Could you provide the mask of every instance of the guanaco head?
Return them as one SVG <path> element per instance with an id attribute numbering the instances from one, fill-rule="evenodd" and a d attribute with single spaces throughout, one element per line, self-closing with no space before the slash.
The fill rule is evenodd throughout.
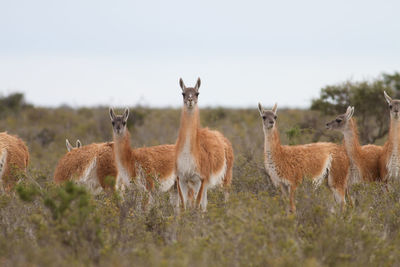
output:
<path id="1" fill-rule="evenodd" d="M 276 102 L 272 109 L 273 110 L 264 110 L 261 104 L 260 102 L 258 105 L 258 107 L 263 124 L 264 131 L 272 129 L 276 124 L 277 116 L 276 111 L 277 113 L 277 104 Z"/>
<path id="2" fill-rule="evenodd" d="M 400 100 L 392 99 L 384 90 L 384 95 L 389 107 L 390 111 L 390 117 L 393 119 L 399 119 L 400 111 Z"/>
<path id="3" fill-rule="evenodd" d="M 199 88 L 201 84 L 201 82 L 200 78 L 198 78 L 195 86 L 193 87 L 186 87 L 182 79 L 183 78 L 180 78 L 179 83 L 182 90 L 182 94 L 185 107 L 190 110 L 197 105 L 198 98 L 199 94 Z"/>
<path id="4" fill-rule="evenodd" d="M 111 122 L 112 122 L 113 129 L 113 133 L 118 136 L 121 135 L 123 135 L 126 129 L 127 121 L 129 114 L 129 110 L 127 107 L 125 110 L 123 114 L 124 115 L 116 115 L 113 109 L 111 107 L 109 110 Z"/>
<path id="5" fill-rule="evenodd" d="M 349 106 L 346 111 L 346 113 L 338 115 L 335 119 L 327 123 L 326 124 L 326 128 L 330 130 L 336 130 L 343 131 L 347 129 L 348 123 L 352 117 L 354 113 L 354 107 Z"/>
<path id="6" fill-rule="evenodd" d="M 66 139 L 66 145 L 68 152 L 72 150 L 73 148 L 74 150 L 74 148 L 70 143 L 68 139 Z M 76 146 L 75 148 L 80 148 L 82 145 L 80 140 L 78 139 L 76 142 Z"/>

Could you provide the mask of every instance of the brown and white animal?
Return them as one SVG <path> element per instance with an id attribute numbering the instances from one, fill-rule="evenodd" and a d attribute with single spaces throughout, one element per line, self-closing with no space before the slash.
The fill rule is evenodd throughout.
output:
<path id="1" fill-rule="evenodd" d="M 175 165 L 179 181 L 180 196 L 184 208 L 192 190 L 195 194 L 196 198 L 196 206 L 200 206 L 204 210 L 206 210 L 207 204 L 207 189 L 217 185 L 224 186 L 226 198 L 231 184 L 234 156 L 232 146 L 228 139 L 223 136 L 220 132 L 211 130 L 207 128 L 201 128 L 200 121 L 198 103 L 199 89 L 201 81 L 199 77 L 194 87 L 186 87 L 182 79 L 180 79 L 180 86 L 182 90 L 183 100 L 183 105 L 181 117 L 180 127 L 176 144 L 176 161 Z"/>
<path id="2" fill-rule="evenodd" d="M 114 190 L 115 185 L 115 181 L 117 174 L 117 170 L 113 155 L 114 153 L 114 145 L 112 142 L 102 143 L 94 143 L 83 147 L 78 139 L 77 143 L 77 147 L 73 148 L 66 139 L 66 143 L 68 151 L 59 161 L 54 174 L 54 179 L 55 183 L 59 184 L 68 180 L 75 181 L 88 187 L 93 193 L 97 194 L 104 190 Z"/>
<path id="3" fill-rule="evenodd" d="M 393 99 L 384 92 L 384 95 L 389 107 L 390 113 L 390 127 L 389 131 L 388 138 L 383 147 L 383 151 L 379 161 L 380 169 L 380 174 L 383 180 L 386 181 L 389 179 L 393 179 L 397 180 L 400 179 L 400 115 L 400 100 Z"/>
<path id="4" fill-rule="evenodd" d="M 140 186 L 145 190 L 149 192 L 155 188 L 155 182 L 159 183 L 161 191 L 166 192 L 175 184 L 176 178 L 174 167 L 175 149 L 175 145 L 162 145 L 149 147 L 145 147 L 132 149 L 131 144 L 130 134 L 127 128 L 127 121 L 129 114 L 129 109 L 125 109 L 124 115 L 116 115 L 113 109 L 109 108 L 110 116 L 113 128 L 113 136 L 115 147 L 114 156 L 118 172 L 116 184 L 118 189 L 122 190 L 127 187 L 133 182 Z"/>
<path id="5" fill-rule="evenodd" d="M 345 198 L 347 183 L 348 159 L 343 147 L 332 143 L 315 143 L 293 146 L 281 145 L 279 134 L 276 123 L 277 119 L 277 104 L 270 110 L 264 110 L 259 102 L 258 108 L 262 119 L 265 141 L 264 145 L 265 167 L 274 185 L 280 188 L 286 197 L 289 193 L 290 207 L 291 211 L 295 211 L 294 193 L 297 187 L 301 183 L 304 178 L 310 178 L 316 185 L 320 185 L 327 176 L 328 184 L 334 194 L 335 200 L 341 204 L 345 204 Z"/>
<path id="6" fill-rule="evenodd" d="M 364 181 L 369 182 L 381 180 L 379 170 L 379 160 L 382 154 L 382 148 L 383 147 L 369 144 L 369 145 L 360 146 L 359 139 L 356 123 L 352 117 L 354 113 L 354 107 L 348 106 L 346 113 L 340 115 L 326 124 L 327 129 L 341 131 L 344 136 L 344 146 L 350 161 L 350 165 L 348 183 L 351 184 L 359 183 Z"/>
<path id="7" fill-rule="evenodd" d="M 68 152 L 72 150 L 73 148 L 74 150 L 74 148 L 70 143 L 68 139 L 66 139 L 66 145 Z M 80 148 L 82 145 L 80 140 L 77 140 L 76 143 L 76 148 Z"/>
<path id="8" fill-rule="evenodd" d="M 13 188 L 17 181 L 20 176 L 26 174 L 26 170 L 29 162 L 29 154 L 28 149 L 24 142 L 17 136 L 11 135 L 6 132 L 2 132 L 0 135 L 0 189 L 8 192 Z"/>

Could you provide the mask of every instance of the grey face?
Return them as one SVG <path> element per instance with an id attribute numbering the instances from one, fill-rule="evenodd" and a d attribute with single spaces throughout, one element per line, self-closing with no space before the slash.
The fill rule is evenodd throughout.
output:
<path id="1" fill-rule="evenodd" d="M 390 113 L 391 118 L 398 119 L 399 119 L 400 107 L 400 100 L 394 100 L 390 97 L 388 96 L 386 92 L 384 92 L 384 95 L 389 107 Z"/>
<path id="2" fill-rule="evenodd" d="M 124 132 L 126 128 L 128 116 L 129 116 L 129 110 L 127 107 L 125 110 L 123 114 L 124 115 L 117 115 L 115 114 L 113 109 L 111 107 L 109 111 L 110 113 L 110 118 L 112 123 L 113 129 L 114 134 L 118 135 L 122 135 Z"/>
<path id="3" fill-rule="evenodd" d="M 399 119 L 400 115 L 399 117 L 400 109 L 400 100 L 392 100 L 390 105 L 389 103 L 389 107 L 391 116 L 392 117 L 396 119 Z"/>
<path id="4" fill-rule="evenodd" d="M 271 129 L 275 126 L 277 118 L 276 112 L 277 110 L 277 104 L 275 104 L 272 110 L 264 110 L 259 102 L 258 109 L 259 107 L 260 116 L 261 116 L 264 129 L 268 129 L 267 130 Z"/>
<path id="5" fill-rule="evenodd" d="M 189 109 L 191 109 L 197 105 L 198 98 L 199 94 L 199 88 L 201 84 L 200 78 L 198 78 L 196 85 L 193 87 L 186 87 L 182 79 L 182 77 L 179 82 L 182 90 L 183 101 L 185 106 Z"/>
<path id="6" fill-rule="evenodd" d="M 338 116 L 333 120 L 327 123 L 326 124 L 326 128 L 330 130 L 339 130 L 344 129 L 347 121 L 346 122 L 345 114 L 342 114 Z"/>
<path id="7" fill-rule="evenodd" d="M 330 130 L 345 130 L 347 126 L 347 122 L 351 119 L 354 113 L 354 107 L 349 106 L 346 111 L 346 113 L 339 115 L 333 120 L 327 123 L 326 124 L 326 128 Z"/>

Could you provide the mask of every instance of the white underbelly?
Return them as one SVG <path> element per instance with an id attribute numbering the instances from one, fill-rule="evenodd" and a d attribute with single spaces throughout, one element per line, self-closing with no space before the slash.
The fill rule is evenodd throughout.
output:
<path id="1" fill-rule="evenodd" d="M 165 178 L 161 179 L 159 179 L 160 181 L 160 190 L 163 192 L 165 192 L 169 190 L 174 184 L 176 180 L 176 174 L 173 172 L 171 175 Z"/>
<path id="2" fill-rule="evenodd" d="M 318 176 L 314 177 L 312 177 L 313 179 L 313 184 L 317 187 L 321 185 L 323 181 L 327 176 L 331 167 L 332 157 L 333 156 L 329 155 L 325 163 L 324 164 L 322 171 Z"/>
<path id="3" fill-rule="evenodd" d="M 226 172 L 227 168 L 226 159 L 224 159 L 224 163 L 221 169 L 215 173 L 211 174 L 210 176 L 209 183 L 209 187 L 212 187 L 217 185 L 221 185 L 224 177 L 225 177 Z"/>
<path id="4" fill-rule="evenodd" d="M 265 165 L 266 170 L 274 186 L 277 187 L 282 183 L 285 185 L 289 186 L 291 184 L 290 183 L 289 179 L 278 174 L 276 165 L 271 154 L 271 153 L 266 152 L 266 159 L 264 163 Z M 312 181 L 315 186 L 320 186 L 325 178 L 326 178 L 331 167 L 332 158 L 330 155 L 325 162 L 323 167 L 321 173 L 316 176 L 312 177 L 311 176 Z"/>
<path id="5" fill-rule="evenodd" d="M 83 176 L 77 182 L 83 185 L 91 191 L 92 193 L 97 194 L 101 192 L 102 188 L 97 175 L 97 160 L 98 159 L 94 158 L 84 172 Z"/>
<path id="6" fill-rule="evenodd" d="M 198 174 L 197 171 L 197 166 L 196 161 L 193 155 L 189 152 L 181 152 L 178 157 L 177 160 L 177 173 L 179 177 L 183 180 Z"/>

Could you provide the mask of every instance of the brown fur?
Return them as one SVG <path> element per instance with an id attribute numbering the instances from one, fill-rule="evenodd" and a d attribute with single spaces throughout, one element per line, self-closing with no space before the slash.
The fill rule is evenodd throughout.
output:
<path id="1" fill-rule="evenodd" d="M 140 171 L 142 170 L 145 176 L 146 188 L 148 191 L 154 189 L 154 178 L 157 178 L 161 182 L 168 178 L 170 178 L 174 171 L 175 145 L 162 145 L 150 147 L 145 147 L 134 149 L 131 148 L 130 134 L 127 128 L 126 130 L 125 128 L 123 136 L 118 136 L 114 134 L 114 142 L 116 145 L 115 155 L 114 156 L 115 160 L 119 158 L 123 166 L 127 171 L 130 179 L 135 180 L 140 176 Z"/>
<path id="2" fill-rule="evenodd" d="M 68 180 L 79 181 L 82 177 L 92 161 L 96 158 L 96 172 L 98 181 L 103 189 L 114 189 L 112 184 L 116 184 L 111 180 L 109 181 L 105 179 L 115 179 L 117 175 L 117 170 L 113 156 L 114 144 L 109 142 L 107 143 L 95 143 L 78 148 L 74 148 L 63 156 L 59 161 L 54 174 L 54 181 L 58 184 Z"/>
<path id="3" fill-rule="evenodd" d="M 397 99 L 393 99 L 384 92 L 385 98 L 389 107 L 390 115 L 390 125 L 388 138 L 383 147 L 383 150 L 379 161 L 380 177 L 386 182 L 390 178 L 396 179 L 400 179 L 400 137 L 400 100 Z"/>
<path id="4" fill-rule="evenodd" d="M 341 203 L 345 204 L 345 196 L 347 185 L 347 178 L 349 163 L 348 158 L 343 147 L 332 143 L 315 143 L 304 145 L 291 146 L 281 145 L 279 134 L 276 123 L 276 104 L 272 110 L 264 110 L 259 103 L 259 109 L 263 122 L 265 142 L 264 148 L 265 160 L 265 167 L 275 186 L 280 186 L 284 194 L 289 194 L 290 205 L 291 211 L 295 211 L 294 194 L 298 185 L 302 183 L 303 178 L 308 178 L 318 183 L 328 176 L 328 184 L 334 194 L 336 200 Z M 328 162 L 331 157 L 330 168 Z"/>
<path id="5" fill-rule="evenodd" d="M 350 161 L 349 179 L 349 183 L 357 183 L 363 181 L 380 181 L 379 164 L 379 159 L 382 153 L 382 147 L 374 145 L 370 145 L 360 146 L 358 132 L 355 120 L 352 118 L 354 111 L 354 107 L 348 107 L 346 113 L 338 115 L 335 119 L 327 123 L 326 125 L 328 129 L 341 131 L 344 136 L 344 146 Z"/>
<path id="6" fill-rule="evenodd" d="M 351 131 L 351 135 L 345 135 L 344 144 L 348 157 L 349 155 L 350 162 L 356 166 L 360 173 L 360 177 L 361 177 L 363 181 L 371 182 L 374 181 L 381 181 L 379 170 L 379 160 L 381 156 L 383 150 L 381 146 L 372 145 L 372 144 L 360 146 L 357 128 L 354 119 L 350 119 L 349 126 Z"/>
<path id="7" fill-rule="evenodd" d="M 383 149 L 379 162 L 380 178 L 381 176 L 384 181 L 386 181 L 391 177 L 388 177 L 388 170 L 387 166 L 389 162 L 391 156 L 395 148 L 396 143 L 398 144 L 397 145 L 396 149 L 400 156 L 400 122 L 394 119 L 391 119 L 390 124 L 390 128 L 388 138 L 383 147 Z M 400 162 L 395 163 L 397 164 L 398 168 L 400 168 Z"/>
<path id="8" fill-rule="evenodd" d="M 180 154 L 184 148 L 188 137 L 191 145 L 190 150 L 191 155 L 195 158 L 195 163 L 196 167 L 195 171 L 199 174 L 201 181 L 200 191 L 197 194 L 196 204 L 199 205 L 202 199 L 204 190 L 208 190 L 205 187 L 209 185 L 211 175 L 216 174 L 222 170 L 226 160 L 226 173 L 222 180 L 223 185 L 226 190 L 228 190 L 231 184 L 232 176 L 233 160 L 234 158 L 231 143 L 220 132 L 211 130 L 207 128 L 200 128 L 199 117 L 199 111 L 197 105 L 193 109 L 193 114 L 189 114 L 185 107 L 182 109 L 181 124 L 178 137 L 176 144 L 176 162 L 177 162 Z M 179 173 L 178 162 L 176 166 Z M 184 177 L 180 177 L 181 181 Z M 189 192 L 194 189 L 192 187 Z"/>
<path id="9" fill-rule="evenodd" d="M 330 153 L 331 153 L 332 159 L 331 167 L 329 172 L 328 181 L 328 185 L 334 195 L 336 201 L 344 206 L 345 203 L 345 196 L 347 192 L 348 180 L 349 167 L 350 167 L 349 163 L 349 159 L 343 146 L 334 144 L 330 144 L 332 145 Z"/>
<path id="10" fill-rule="evenodd" d="M 182 111 L 181 122 L 178 138 L 176 144 L 176 164 L 175 166 L 179 180 L 178 190 L 183 204 L 183 208 L 185 208 L 187 199 L 191 199 L 192 193 L 196 194 L 196 205 L 201 206 L 204 211 L 207 205 L 207 188 L 220 182 L 225 189 L 225 201 L 227 198 L 232 178 L 232 172 L 234 155 L 231 143 L 219 132 L 200 127 L 198 104 L 199 89 L 201 82 L 199 77 L 194 87 L 186 87 L 182 79 L 180 79 L 179 83 L 182 90 L 183 102 L 184 103 Z"/>
<path id="11" fill-rule="evenodd" d="M 18 177 L 22 174 L 26 174 L 26 170 L 29 162 L 29 152 L 27 147 L 23 141 L 19 137 L 12 135 L 10 135 L 6 132 L 2 132 L 0 135 L 0 153 L 7 151 L 7 158 L 4 165 L 1 167 L 4 168 L 2 177 L 0 177 L 1 182 L 3 183 L 3 187 L 6 192 L 9 192 L 13 188 L 17 181 Z"/>
<path id="12" fill-rule="evenodd" d="M 276 171 L 279 177 L 283 177 L 287 182 L 289 187 L 291 211 L 295 211 L 294 196 L 295 191 L 302 182 L 304 177 L 315 181 L 316 178 L 325 179 L 321 175 L 324 171 L 328 158 L 331 157 L 331 167 L 326 175 L 333 177 L 328 179 L 328 183 L 331 189 L 340 196 L 339 202 L 344 202 L 345 195 L 347 184 L 348 159 L 344 150 L 342 147 L 331 143 L 315 143 L 303 145 L 291 146 L 281 145 L 278 131 L 275 127 L 270 136 L 265 137 L 270 145 L 273 159 L 276 167 Z M 268 152 L 264 148 L 266 169 L 270 176 L 272 175 L 268 162 Z"/>

